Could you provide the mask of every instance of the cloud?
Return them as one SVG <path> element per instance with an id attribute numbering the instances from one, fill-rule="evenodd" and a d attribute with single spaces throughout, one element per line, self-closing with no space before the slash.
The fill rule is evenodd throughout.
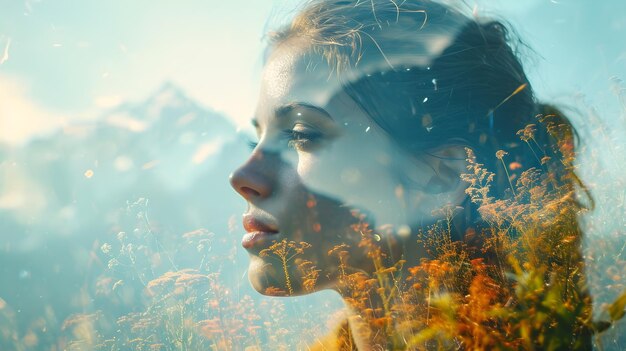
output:
<path id="1" fill-rule="evenodd" d="M 27 85 L 18 79 L 0 73 L 0 143 L 17 144 L 21 144 L 27 141 L 34 136 L 44 134 L 63 126 L 66 122 L 66 118 L 57 113 L 50 111 L 39 105 L 29 97 Z"/>

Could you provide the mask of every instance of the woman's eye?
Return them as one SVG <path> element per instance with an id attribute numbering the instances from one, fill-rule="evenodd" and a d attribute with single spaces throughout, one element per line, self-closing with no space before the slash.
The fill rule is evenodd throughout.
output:
<path id="1" fill-rule="evenodd" d="M 306 150 L 311 147 L 315 145 L 322 137 L 321 133 L 317 132 L 313 132 L 293 130 L 289 130 L 285 132 L 288 142 L 288 146 L 297 150 Z"/>

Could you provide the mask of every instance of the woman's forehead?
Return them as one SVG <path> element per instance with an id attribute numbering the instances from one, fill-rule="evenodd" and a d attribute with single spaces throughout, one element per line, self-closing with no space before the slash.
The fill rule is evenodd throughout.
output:
<path id="1" fill-rule="evenodd" d="M 338 94 L 342 92 L 342 78 L 335 74 L 326 61 L 319 55 L 313 53 L 305 46 L 297 42 L 292 43 L 286 43 L 275 49 L 268 61 L 264 70 L 261 83 L 261 90 L 258 109 L 257 113 L 272 111 L 281 106 L 296 102 L 301 102 L 316 106 L 325 107 Z"/>

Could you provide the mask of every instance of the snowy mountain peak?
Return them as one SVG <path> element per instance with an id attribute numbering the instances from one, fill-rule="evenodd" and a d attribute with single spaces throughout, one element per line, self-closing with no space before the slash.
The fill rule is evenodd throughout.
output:
<path id="1" fill-rule="evenodd" d="M 107 113 L 103 116 L 102 121 L 108 126 L 136 133 L 144 132 L 150 129 L 161 137 L 179 135 L 188 136 L 194 134 L 214 137 L 218 135 L 223 137 L 226 135 L 231 136 L 236 133 L 236 128 L 229 118 L 199 104 L 187 96 L 183 90 L 175 84 L 169 81 L 164 83 L 142 102 L 126 103 Z M 190 139 L 186 136 L 185 140 Z"/>
<path id="2" fill-rule="evenodd" d="M 147 117 L 150 119 L 158 118 L 166 110 L 185 109 L 194 108 L 195 104 L 192 100 L 188 98 L 182 90 L 172 82 L 166 82 L 142 104 L 147 107 Z"/>

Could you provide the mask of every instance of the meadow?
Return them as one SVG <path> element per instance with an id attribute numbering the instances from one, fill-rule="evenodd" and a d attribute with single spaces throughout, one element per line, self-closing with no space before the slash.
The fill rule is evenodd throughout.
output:
<path id="1" fill-rule="evenodd" d="M 343 286 L 365 313 L 367 322 L 384 328 L 389 350 L 587 350 L 593 343 L 597 349 L 623 349 L 626 345 L 618 328 L 626 310 L 624 218 L 624 184 L 602 183 L 586 184 L 579 179 L 572 136 L 549 114 L 544 114 L 518 133 L 521 142 L 531 149 L 542 166 L 529 168 L 509 159 L 503 149 L 492 156 L 503 166 L 493 171 L 478 163 L 471 149 L 467 149 L 467 171 L 461 179 L 469 184 L 467 192 L 486 225 L 467 232 L 462 240 L 453 239 L 452 220 L 460 208 L 442 207 L 443 220 L 418 232 L 414 239 L 426 248 L 429 255 L 401 275 L 404 259 L 390 263 L 381 247 L 380 235 L 368 225 L 366 216 L 357 212 L 353 214 L 359 221 L 353 228 L 363 234 L 359 246 L 366 251 L 377 269 L 371 276 L 351 269 L 347 243 L 328 251 L 341 269 Z M 311 247 L 307 242 L 278 241 L 260 254 L 272 258 L 285 269 L 286 286 L 271 287 L 267 294 L 277 296 L 257 303 L 254 296 L 233 289 L 232 277 L 223 274 L 227 266 L 236 265 L 237 224 L 231 223 L 229 240 L 204 228 L 181 233 L 167 232 L 152 220 L 149 199 L 143 198 L 128 202 L 109 241 L 94 241 L 89 259 L 100 264 L 82 293 L 84 299 L 95 301 L 91 310 L 61 318 L 49 312 L 23 326 L 11 304 L 0 298 L 0 345 L 3 350 L 280 350 L 307 349 L 326 336 L 327 330 L 335 328 L 342 315 L 320 306 L 317 316 L 287 313 L 282 296 L 292 295 L 292 282 L 296 282 L 314 293 L 319 272 L 314 263 L 298 257 Z M 505 198 L 496 199 L 491 195 L 495 172 L 505 172 L 509 182 Z M 553 150 L 544 150 L 533 138 L 538 128 L 545 128 L 557 142 Z M 612 229 L 599 235 L 579 220 L 591 214 L 602 219 L 592 223 L 612 223 Z M 336 349 L 351 350 L 354 346 L 349 330 L 339 331 Z M 601 186 L 617 186 L 611 196 L 621 200 L 618 206 L 607 209 L 603 204 L 614 203 L 592 194 L 612 194 Z M 288 266 L 297 265 L 299 276 L 289 276 Z M 216 250 L 218 240 L 233 250 Z M 52 340 L 43 336 L 51 329 L 57 329 Z M 382 306 L 370 308 L 372 299 L 383 302 Z M 329 325 L 320 325 L 319 320 L 327 320 Z"/>

